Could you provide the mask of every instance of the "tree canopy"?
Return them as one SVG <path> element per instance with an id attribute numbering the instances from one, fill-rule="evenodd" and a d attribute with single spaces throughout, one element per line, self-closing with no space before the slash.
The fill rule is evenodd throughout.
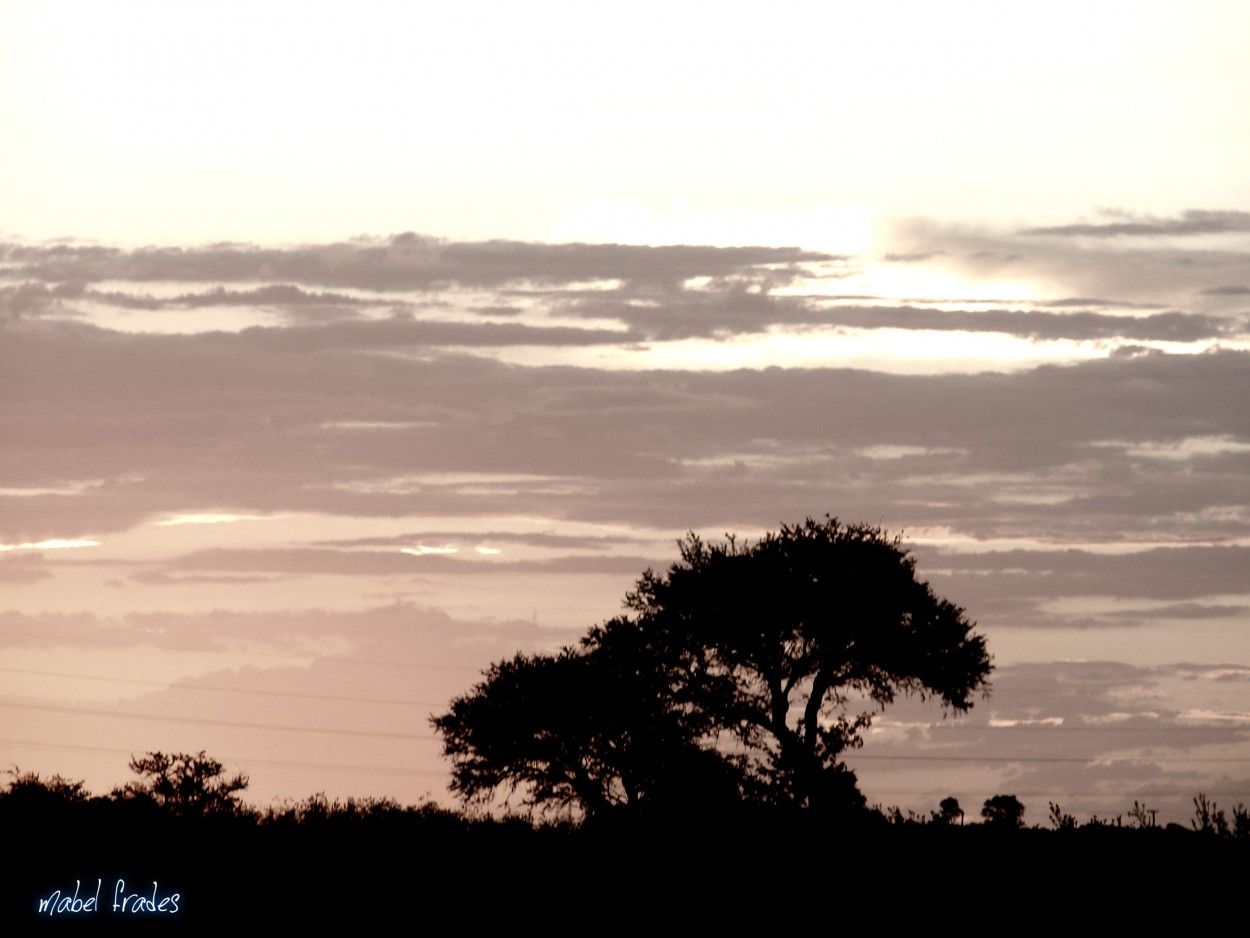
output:
<path id="1" fill-rule="evenodd" d="M 247 788 L 250 779 L 240 773 L 230 778 L 224 774 L 224 766 L 201 750 L 196 754 L 150 752 L 141 757 L 132 757 L 128 766 L 144 781 L 130 783 L 113 793 L 120 798 L 149 798 L 177 814 L 190 815 L 233 813 L 238 807 L 238 794 Z"/>
<path id="2" fill-rule="evenodd" d="M 1015 795 L 1007 794 L 1000 794 L 993 796 L 985 801 L 981 810 L 981 814 L 986 824 L 998 827 L 1014 829 L 1023 826 L 1024 806 Z"/>
<path id="3" fill-rule="evenodd" d="M 453 788 L 465 798 L 485 797 L 498 788 L 523 789 L 529 804 L 576 805 L 590 815 L 614 806 L 724 797 L 729 788 L 741 800 L 819 809 L 838 809 L 862 803 L 854 777 L 839 759 L 872 719 L 872 709 L 888 704 L 900 693 L 935 698 L 956 713 L 970 708 L 974 694 L 985 689 L 991 666 L 984 641 L 960 608 L 938 597 L 915 574 L 915 563 L 898 539 L 871 525 L 846 525 L 830 517 L 782 528 L 755 543 L 705 542 L 693 534 L 679 542 L 680 560 L 662 574 L 647 570 L 624 602 L 630 614 L 593 628 L 578 647 L 554 656 L 523 656 L 492 666 L 485 679 L 433 722 L 453 763 Z"/>
<path id="4" fill-rule="evenodd" d="M 591 816 L 618 807 L 679 801 L 678 791 L 699 781 L 708 797 L 719 787 L 723 792 L 731 787 L 733 776 L 723 768 L 720 754 L 697 743 L 712 729 L 707 713 L 673 705 L 669 684 L 651 661 L 618 641 L 595 650 L 565 648 L 559 655 L 519 655 L 491 666 L 483 681 L 468 694 L 453 701 L 449 712 L 431 720 L 444 739 L 444 752 L 453 759 L 452 789 L 467 801 L 489 796 L 495 789 L 522 790 L 528 803 L 552 807 L 575 806 Z"/>
<path id="5" fill-rule="evenodd" d="M 946 824 L 953 824 L 958 820 L 962 825 L 964 813 L 958 801 L 953 795 L 942 800 L 939 805 L 939 812 L 935 815 L 935 819 Z"/>

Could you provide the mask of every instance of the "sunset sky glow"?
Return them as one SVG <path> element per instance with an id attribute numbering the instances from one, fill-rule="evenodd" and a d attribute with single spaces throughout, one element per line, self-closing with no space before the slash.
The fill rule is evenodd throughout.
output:
<path id="1" fill-rule="evenodd" d="M 902 533 L 924 578 L 978 622 L 996 662 L 992 695 L 959 719 L 912 699 L 887 708 L 850 759 L 868 800 L 928 812 L 953 793 L 971 814 L 992 793 L 1015 792 L 1040 824 L 1051 800 L 1079 816 L 1125 813 L 1137 799 L 1184 823 L 1199 790 L 1227 805 L 1250 801 L 1250 4 L 1234 1 L 805 4 L 451 4 L 289 2 L 190 4 L 12 0 L 0 15 L 0 389 L 0 762 L 109 788 L 126 781 L 130 753 L 205 750 L 250 777 L 253 802 L 325 793 L 449 801 L 447 768 L 428 720 L 500 657 L 560 647 L 611 616 L 643 570 L 668 566 L 684 533 L 749 537 L 824 513 Z"/>

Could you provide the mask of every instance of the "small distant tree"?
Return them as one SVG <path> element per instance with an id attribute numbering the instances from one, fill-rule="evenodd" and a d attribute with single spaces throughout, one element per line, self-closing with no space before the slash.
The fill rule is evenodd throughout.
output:
<path id="1" fill-rule="evenodd" d="M 1013 795 L 995 795 L 984 802 L 981 813 L 985 823 L 996 827 L 1016 829 L 1023 826 L 1024 805 Z"/>
<path id="2" fill-rule="evenodd" d="M 1143 804 L 1135 800 L 1132 808 L 1128 813 L 1129 818 L 1132 820 L 1136 828 L 1141 829 L 1153 828 L 1157 826 L 1157 809 L 1149 809 Z"/>
<path id="3" fill-rule="evenodd" d="M 952 826 L 957 820 L 962 825 L 964 818 L 964 813 L 958 801 L 955 797 L 951 796 L 942 800 L 939 805 L 939 812 L 936 818 L 939 822 L 944 823 Z"/>
<path id="4" fill-rule="evenodd" d="M 241 773 L 229 778 L 224 772 L 224 766 L 201 750 L 197 754 L 150 752 L 142 757 L 131 757 L 129 768 L 141 777 L 142 782 L 132 782 L 113 794 L 120 800 L 148 797 L 161 806 L 179 815 L 230 814 L 239 810 L 238 793 L 248 788 L 249 779 Z"/>
<path id="5" fill-rule="evenodd" d="M 1232 833 L 1235 838 L 1250 838 L 1250 811 L 1244 803 L 1240 803 L 1233 808 L 1233 819 Z"/>
<path id="6" fill-rule="evenodd" d="M 872 810 L 874 810 L 890 824 L 896 826 L 920 826 L 929 822 L 933 818 L 909 808 L 905 812 L 900 806 L 895 805 L 887 807 L 873 806 Z"/>
<path id="7" fill-rule="evenodd" d="M 1063 811 L 1059 804 L 1055 802 L 1049 802 L 1049 820 L 1053 828 L 1057 830 L 1068 830 L 1077 828 L 1078 824 L 1074 815 Z"/>
<path id="8" fill-rule="evenodd" d="M 1198 831 L 1226 837 L 1229 833 L 1229 827 L 1224 809 L 1218 808 L 1217 803 L 1211 800 L 1203 793 L 1199 793 L 1193 800 L 1195 807 L 1195 816 L 1191 822 L 1193 828 Z"/>

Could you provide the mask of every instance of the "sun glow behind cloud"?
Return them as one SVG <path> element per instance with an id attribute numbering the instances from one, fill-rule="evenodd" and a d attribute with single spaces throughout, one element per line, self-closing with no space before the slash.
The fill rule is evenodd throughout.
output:
<path id="1" fill-rule="evenodd" d="M 843 283 L 869 295 L 884 299 L 924 298 L 921 303 L 927 306 L 940 306 L 944 301 L 957 303 L 960 309 L 979 303 L 1027 303 L 1039 299 L 1042 292 L 1037 284 L 1028 280 L 975 278 L 935 266 L 921 266 L 876 262 L 867 265 L 857 274 Z M 825 289 L 834 289 L 838 281 L 829 281 Z"/>
<path id="2" fill-rule="evenodd" d="M 1129 455 L 1149 459 L 1178 461 L 1250 452 L 1250 443 L 1239 442 L 1230 435 L 1197 436 L 1171 441 L 1144 441 L 1135 443 L 1123 441 L 1106 441 L 1090 444 L 1091 446 L 1122 449 Z"/>
<path id="3" fill-rule="evenodd" d="M 583 349 L 537 346 L 505 348 L 491 354 L 503 361 L 531 366 L 588 364 L 610 370 L 642 370 L 665 369 L 727 371 L 740 369 L 837 367 L 860 368 L 896 374 L 936 374 L 1023 370 L 1043 364 L 1061 364 L 1105 357 L 1107 350 L 1093 343 L 1060 340 L 1041 342 L 997 333 L 805 326 L 775 327 L 758 334 L 737 335 L 721 340 L 695 338 Z"/>
<path id="4" fill-rule="evenodd" d="M 243 521 L 255 521 L 270 520 L 275 516 L 265 515 L 222 513 L 205 513 L 180 515 L 154 523 L 159 527 L 169 527 L 185 525 L 202 525 L 225 524 Z"/>
<path id="5" fill-rule="evenodd" d="M 1199 542 L 1186 538 L 1146 537 L 1113 541 L 1100 541 L 1076 538 L 1066 539 L 1059 537 L 1048 539 L 1027 536 L 1011 537 L 992 537 L 976 536 L 948 527 L 921 527 L 908 527 L 905 532 L 906 540 L 921 545 L 936 547 L 946 552 L 966 554 L 1020 551 L 1062 552 L 1077 549 L 1090 553 L 1111 556 L 1143 553 L 1161 548 L 1177 548 L 1201 546 L 1250 547 L 1250 535 Z"/>
<path id="6" fill-rule="evenodd" d="M 101 546 L 99 541 L 88 539 L 48 539 L 37 542 L 31 542 L 12 544 L 0 544 L 0 551 L 34 551 L 87 548 Z"/>

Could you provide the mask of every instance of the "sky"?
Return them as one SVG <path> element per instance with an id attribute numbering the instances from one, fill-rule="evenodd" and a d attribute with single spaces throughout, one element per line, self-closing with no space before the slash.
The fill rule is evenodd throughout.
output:
<path id="1" fill-rule="evenodd" d="M 747 538 L 825 513 L 900 533 L 935 591 L 968 610 L 995 659 L 992 695 L 959 718 L 912 699 L 886 708 L 850 759 L 869 801 L 927 812 L 952 794 L 973 814 L 989 795 L 1014 792 L 1040 824 L 1052 800 L 1080 818 L 1125 814 L 1136 799 L 1183 823 L 1199 791 L 1227 806 L 1250 801 L 1250 241 L 1249 5 L 1239 2 L 770 4 L 524 4 L 31 2 L 8 0 L 0 15 L 0 503 L 0 764 L 85 780 L 96 793 L 126 782 L 131 753 L 205 750 L 251 778 L 250 799 L 261 805 L 315 793 L 450 802 L 447 767 L 428 721 L 501 657 L 557 649 L 613 615 L 642 571 L 672 564 L 684 533 Z"/>

